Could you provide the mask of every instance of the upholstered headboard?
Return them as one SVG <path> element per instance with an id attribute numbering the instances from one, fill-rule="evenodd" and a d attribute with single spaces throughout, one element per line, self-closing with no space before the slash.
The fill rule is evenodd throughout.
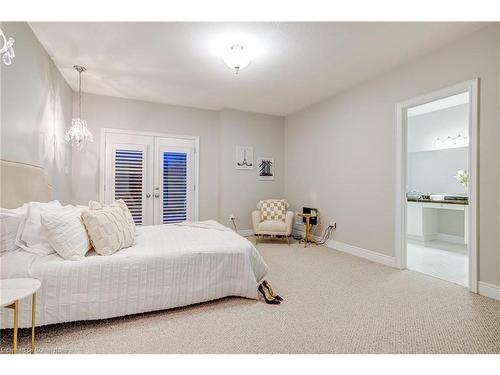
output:
<path id="1" fill-rule="evenodd" d="M 18 207 L 25 203 L 31 201 L 46 202 L 52 199 L 52 187 L 48 182 L 45 173 L 41 167 L 28 164 L 0 159 L 0 207 L 9 208 L 13 208 Z"/>

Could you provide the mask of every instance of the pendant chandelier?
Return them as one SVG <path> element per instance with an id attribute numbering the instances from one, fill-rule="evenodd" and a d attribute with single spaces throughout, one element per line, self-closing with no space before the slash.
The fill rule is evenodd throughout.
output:
<path id="1" fill-rule="evenodd" d="M 74 68 L 79 74 L 79 98 L 78 117 L 72 119 L 72 123 L 71 127 L 67 132 L 65 138 L 66 142 L 71 142 L 72 146 L 78 150 L 82 150 L 88 142 L 93 142 L 93 137 L 91 133 L 87 127 L 86 121 L 82 119 L 81 112 L 81 78 L 82 72 L 86 71 L 86 68 L 81 66 L 75 65 Z"/>
<path id="2" fill-rule="evenodd" d="M 2 56 L 2 60 L 5 65 L 11 65 L 12 61 L 15 57 L 15 53 L 13 47 L 15 40 L 11 37 L 7 39 L 5 35 L 1 29 L 0 30 L 0 55 Z"/>

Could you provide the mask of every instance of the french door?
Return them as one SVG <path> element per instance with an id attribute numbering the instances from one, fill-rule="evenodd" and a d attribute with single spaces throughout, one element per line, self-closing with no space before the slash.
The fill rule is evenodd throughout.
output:
<path id="1" fill-rule="evenodd" d="M 111 132 L 104 132 L 104 200 L 107 204 L 117 199 L 123 199 L 129 208 L 137 225 L 146 225 L 174 223 L 189 220 L 196 220 L 196 195 L 195 156 L 197 143 L 195 139 L 131 134 L 120 132 Z"/>

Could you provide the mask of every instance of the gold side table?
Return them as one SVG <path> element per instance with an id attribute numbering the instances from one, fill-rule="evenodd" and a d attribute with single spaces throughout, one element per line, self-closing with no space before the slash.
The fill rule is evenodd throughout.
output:
<path id="1" fill-rule="evenodd" d="M 18 350 L 18 339 L 19 307 L 19 301 L 31 295 L 32 299 L 31 344 L 31 353 L 35 353 L 35 326 L 36 304 L 36 291 L 40 288 L 41 284 L 40 280 L 29 278 L 18 278 L 16 279 L 8 279 L 0 280 L 0 306 L 14 310 L 13 335 L 13 353 L 16 354 Z"/>
<path id="2" fill-rule="evenodd" d="M 302 213 L 298 213 L 298 215 L 305 218 L 306 219 L 305 230 L 305 236 L 304 238 L 300 240 L 300 243 L 304 242 L 304 247 L 307 247 L 308 243 L 312 243 L 316 244 L 316 241 L 313 239 L 311 239 L 310 230 L 310 219 L 317 216 L 317 215 Z"/>

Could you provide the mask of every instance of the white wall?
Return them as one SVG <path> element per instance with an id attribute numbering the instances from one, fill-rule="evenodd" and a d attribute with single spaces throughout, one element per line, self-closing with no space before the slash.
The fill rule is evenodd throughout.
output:
<path id="1" fill-rule="evenodd" d="M 250 211 L 260 199 L 283 195 L 284 118 L 230 110 L 212 111 L 89 94 L 84 94 L 82 100 L 83 114 L 94 137 L 94 142 L 83 151 L 73 150 L 73 199 L 76 203 L 85 204 L 90 200 L 99 200 L 99 180 L 100 128 L 109 128 L 146 131 L 173 134 L 195 135 L 200 137 L 200 182 L 199 186 L 200 200 L 200 219 L 216 219 L 227 225 L 231 224 L 228 220 L 229 214 L 236 214 L 238 229 L 251 229 Z M 234 170 L 235 145 L 253 145 L 255 158 L 259 156 L 274 156 L 277 164 L 276 181 L 257 181 L 256 168 L 252 171 Z M 74 108 L 77 109 L 77 95 L 75 95 Z"/>
<path id="2" fill-rule="evenodd" d="M 468 147 L 455 148 L 431 151 L 411 152 L 408 156 L 408 168 L 409 186 L 408 191 L 412 190 L 432 194 L 462 194 L 467 193 L 468 189 L 457 181 L 454 177 L 458 170 L 468 170 Z"/>
<path id="3" fill-rule="evenodd" d="M 448 136 L 455 137 L 459 134 L 468 138 L 468 120 L 469 116 L 468 105 L 466 104 L 445 109 L 411 117 L 408 118 L 408 152 L 436 150 L 437 148 L 435 142 L 438 137 L 443 141 Z"/>
<path id="4" fill-rule="evenodd" d="M 500 206 L 498 197 L 500 164 L 499 144 L 500 100 L 500 25 L 493 25 L 426 56 L 287 117 L 285 121 L 285 197 L 297 208 L 307 204 L 316 207 L 321 211 L 324 221 L 337 220 L 338 226 L 333 238 L 339 241 L 391 256 L 395 256 L 395 206 L 396 166 L 395 107 L 396 103 L 474 78 L 480 77 L 479 197 L 479 280 L 500 286 Z"/>
<path id="5" fill-rule="evenodd" d="M 86 204 L 90 200 L 99 200 L 99 192 L 100 128 L 110 128 L 190 135 L 200 136 L 200 156 L 199 205 L 200 219 L 218 218 L 218 203 L 217 198 L 219 189 L 218 180 L 218 149 L 219 145 L 218 130 L 218 113 L 213 111 L 146 102 L 98 95 L 84 94 L 82 98 L 82 116 L 87 122 L 88 126 L 94 137 L 94 142 L 88 145 L 84 151 L 73 150 L 73 200 L 79 204 Z M 77 112 L 77 95 L 75 95 L 74 108 Z"/>
<path id="6" fill-rule="evenodd" d="M 6 35 L 15 39 L 15 49 L 16 57 L 10 66 L 0 63 L 1 89 L 1 112 L 0 119 L 1 141 L 0 158 L 27 163 L 43 167 L 54 190 L 54 197 L 64 203 L 71 201 L 71 149 L 64 140 L 66 128 L 71 124 L 72 112 L 72 90 L 67 84 L 54 64 L 29 27 L 27 23 L 4 22 L 0 25 Z"/>
<path id="7" fill-rule="evenodd" d="M 229 224 L 228 218 L 232 213 L 237 217 L 236 223 L 239 230 L 252 229 L 250 212 L 254 210 L 258 201 L 262 199 L 283 198 L 284 186 L 284 118 L 282 117 L 244 112 L 233 110 L 223 110 L 220 114 L 220 164 L 221 168 L 220 183 L 220 221 L 224 224 Z M 249 146 L 254 147 L 254 170 L 235 170 L 235 149 L 236 145 Z M 275 162 L 275 179 L 271 181 L 264 181 L 258 180 L 258 168 L 257 163 L 259 157 L 273 157 Z"/>

